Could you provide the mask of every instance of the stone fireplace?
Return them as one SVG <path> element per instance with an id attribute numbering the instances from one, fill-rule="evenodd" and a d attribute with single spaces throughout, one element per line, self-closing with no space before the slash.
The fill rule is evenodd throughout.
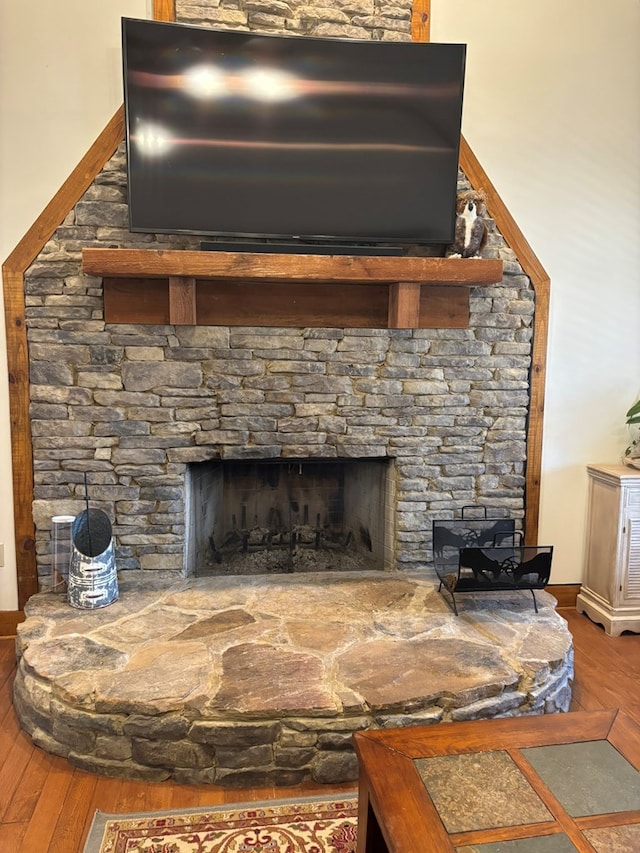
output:
<path id="1" fill-rule="evenodd" d="M 88 248 L 172 250 L 199 249 L 198 237 L 130 233 L 128 228 L 125 150 L 123 142 L 105 164 L 24 274 L 25 324 L 27 331 L 36 560 L 39 588 L 47 589 L 50 571 L 50 519 L 83 510 L 85 474 L 92 506 L 104 509 L 113 523 L 118 571 L 169 571 L 178 577 L 217 567 L 223 540 L 235 530 L 240 542 L 261 527 L 268 551 L 291 549 L 282 536 L 295 534 L 300 553 L 318 539 L 336 551 L 342 541 L 347 556 L 356 544 L 377 569 L 430 569 L 432 519 L 456 517 L 463 506 L 481 504 L 521 525 L 525 512 L 525 474 L 535 293 L 530 280 L 492 221 L 484 257 L 502 261 L 504 278 L 493 286 L 471 287 L 466 322 L 446 322 L 447 307 L 460 288 L 442 288 L 438 296 L 446 320 L 418 328 L 381 328 L 377 325 L 306 326 L 275 311 L 272 324 L 253 325 L 241 288 L 233 298 L 240 307 L 234 320 L 218 321 L 214 294 L 201 325 L 164 322 L 157 313 L 158 293 L 151 282 L 136 281 L 144 316 L 137 322 L 108 321 L 104 303 L 111 290 L 102 276 L 84 271 L 81 252 Z M 240 500 L 218 528 L 226 466 L 235 463 L 265 464 L 267 472 L 332 465 L 350 476 L 356 461 L 366 484 L 379 494 L 371 504 L 355 510 L 347 486 L 343 499 L 353 519 L 333 531 L 332 508 L 296 497 L 299 513 L 284 498 L 269 519 L 270 506 L 261 508 L 262 518 Z M 212 5 L 177 2 L 177 21 L 314 35 L 409 40 L 412 3 L 400 4 L 392 13 L 372 2 L 366 15 L 344 9 L 313 14 L 306 5 L 293 1 L 290 15 L 258 13 L 242 1 L 234 11 Z M 354 312 L 354 290 L 328 285 L 326 301 L 345 303 Z M 368 287 L 356 300 L 378 304 L 380 287 Z M 271 491 L 267 473 L 258 491 Z M 461 171 L 459 188 L 471 186 Z"/>
<path id="2" fill-rule="evenodd" d="M 501 263 L 503 275 L 480 286 L 434 288 L 435 322 L 410 323 L 395 303 L 395 324 L 387 324 L 387 284 L 304 283 L 295 290 L 278 278 L 278 306 L 262 281 L 189 281 L 183 271 L 129 280 L 140 310 L 134 319 L 118 316 L 119 282 L 84 266 L 82 251 L 132 249 L 157 254 L 199 249 L 199 238 L 129 232 L 125 151 L 119 135 L 105 152 L 93 179 L 24 273 L 24 342 L 14 348 L 27 353 L 37 576 L 41 591 L 49 587 L 51 516 L 79 513 L 85 506 L 85 477 L 91 505 L 105 511 L 113 524 L 121 597 L 107 609 L 77 612 L 60 596 L 41 593 L 30 598 L 18 634 L 19 668 L 13 695 L 21 724 L 39 746 L 89 771 L 143 779 L 233 785 L 344 781 L 358 775 L 349 739 L 353 730 L 568 710 L 572 672 L 571 639 L 550 595 L 543 593 L 539 615 L 522 593 L 470 600 L 464 618 L 456 618 L 438 592 L 432 557 L 432 521 L 459 517 L 463 507 L 481 505 L 523 527 L 527 481 L 527 432 L 540 407 L 540 357 L 545 319 L 538 325 L 537 289 L 492 221 L 483 258 Z M 409 39 L 418 4 L 368 2 L 319 10 L 299 0 L 262 9 L 242 0 L 233 7 L 177 1 L 178 22 L 339 37 Z M 186 297 L 179 320 L 161 306 L 166 290 Z M 421 317 L 420 277 L 403 279 Z M 332 322 L 335 306 L 344 302 L 344 322 Z M 461 170 L 459 189 L 471 187 Z"/>

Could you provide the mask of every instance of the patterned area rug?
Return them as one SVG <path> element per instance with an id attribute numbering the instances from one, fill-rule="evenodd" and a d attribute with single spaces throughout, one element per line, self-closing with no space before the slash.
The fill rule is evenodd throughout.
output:
<path id="1" fill-rule="evenodd" d="M 356 853 L 357 799 L 355 793 L 339 800 L 315 797 L 293 800 L 283 800 L 216 807 L 134 814 L 106 814 L 97 810 L 83 853 Z"/>

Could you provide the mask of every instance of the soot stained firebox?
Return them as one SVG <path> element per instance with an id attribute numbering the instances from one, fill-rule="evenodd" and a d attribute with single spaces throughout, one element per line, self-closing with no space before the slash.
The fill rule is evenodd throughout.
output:
<path id="1" fill-rule="evenodd" d="M 388 517 L 390 503 L 388 495 L 393 483 L 391 459 L 324 459 L 221 461 L 191 464 L 188 475 L 188 512 L 186 562 L 186 574 L 209 575 L 317 571 L 345 571 L 389 568 L 393 537 Z"/>

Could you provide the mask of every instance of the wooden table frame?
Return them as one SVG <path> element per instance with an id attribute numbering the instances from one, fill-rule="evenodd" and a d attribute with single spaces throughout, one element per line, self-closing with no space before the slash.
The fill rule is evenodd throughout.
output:
<path id="1" fill-rule="evenodd" d="M 358 832 L 358 853 L 423 853 L 427 849 L 432 853 L 449 853 L 459 846 L 502 841 L 518 838 L 564 833 L 580 853 L 594 853 L 594 849 L 581 833 L 582 829 L 640 823 L 640 810 L 573 818 L 565 810 L 522 755 L 521 750 L 530 747 L 604 740 L 618 750 L 634 768 L 640 771 L 640 726 L 624 712 L 612 710 L 462 722 L 355 733 L 353 739 L 360 766 Z M 455 754 L 503 750 L 508 753 L 554 817 L 549 822 L 448 834 L 414 764 L 414 759 Z"/>

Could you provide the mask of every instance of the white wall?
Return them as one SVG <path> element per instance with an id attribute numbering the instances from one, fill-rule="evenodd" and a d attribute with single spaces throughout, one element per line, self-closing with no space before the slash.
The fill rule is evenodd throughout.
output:
<path id="1" fill-rule="evenodd" d="M 0 0 L 0 261 L 4 261 L 74 168 L 122 102 L 120 31 L 120 17 L 151 17 L 151 0 Z M 0 611 L 17 609 L 16 573 L 11 483 L 10 434 L 5 332 L 4 323 L 0 323 L 0 542 L 4 544 L 4 567 L 0 567 Z"/>
<path id="2" fill-rule="evenodd" d="M 586 495 L 586 463 L 618 460 L 626 439 L 623 414 L 640 393 L 640 89 L 640 4 L 635 0 L 612 0 L 605 6 L 595 0 L 483 0 L 432 0 L 432 40 L 467 42 L 468 52 L 464 134 L 552 278 L 550 341 L 548 361 L 540 542 L 556 545 L 554 583 L 580 582 Z M 120 16 L 151 17 L 151 0 L 0 0 L 0 258 L 5 259 L 66 178 L 121 103 L 119 34 Z M 4 330 L 0 327 L 0 542 L 5 543 L 5 566 L 0 569 L 0 610 L 16 607 L 8 411 Z"/>

